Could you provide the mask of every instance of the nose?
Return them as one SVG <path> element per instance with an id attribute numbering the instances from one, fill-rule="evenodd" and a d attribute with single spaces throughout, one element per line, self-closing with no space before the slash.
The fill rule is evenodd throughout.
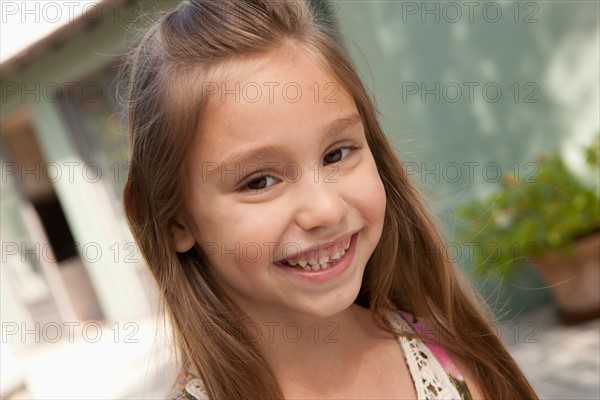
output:
<path id="1" fill-rule="evenodd" d="M 340 182 L 332 182 L 313 180 L 312 177 L 305 180 L 307 181 L 296 187 L 295 200 L 298 204 L 297 209 L 296 220 L 299 227 L 306 231 L 335 226 L 340 225 L 347 215 L 349 210 L 349 207 L 343 196 L 343 187 Z"/>

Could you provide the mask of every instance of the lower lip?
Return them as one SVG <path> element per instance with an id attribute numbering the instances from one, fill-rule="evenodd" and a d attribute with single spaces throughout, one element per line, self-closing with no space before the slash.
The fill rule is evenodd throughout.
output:
<path id="1" fill-rule="evenodd" d="M 276 264 L 279 269 L 286 273 L 303 280 L 314 282 L 328 281 L 344 273 L 349 267 L 353 261 L 358 233 L 356 233 L 352 236 L 349 248 L 336 264 L 324 270 L 314 271 L 310 271 L 301 269 L 297 269 L 286 266 L 280 264 Z"/>

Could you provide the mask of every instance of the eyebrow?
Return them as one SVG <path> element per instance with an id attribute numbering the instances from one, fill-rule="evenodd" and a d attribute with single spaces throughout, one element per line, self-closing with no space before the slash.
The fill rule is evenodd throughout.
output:
<path id="1" fill-rule="evenodd" d="M 279 155 L 280 155 L 283 149 L 279 146 L 268 146 L 232 155 L 221 162 L 218 168 L 220 170 L 222 165 L 227 165 L 235 162 L 242 164 L 256 161 L 257 162 L 273 160 Z M 333 138 L 337 136 L 347 128 L 363 121 L 361 117 L 358 113 L 352 113 L 349 116 L 337 119 L 330 123 L 325 129 L 326 133 L 326 137 Z"/>

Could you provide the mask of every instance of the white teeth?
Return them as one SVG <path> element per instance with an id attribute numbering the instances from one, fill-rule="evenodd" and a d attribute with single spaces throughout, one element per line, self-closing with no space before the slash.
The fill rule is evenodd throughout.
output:
<path id="1" fill-rule="evenodd" d="M 287 262 L 291 267 L 298 266 L 304 270 L 309 271 L 316 271 L 326 269 L 330 267 L 329 262 L 335 262 L 344 256 L 346 252 L 349 249 L 351 242 L 350 238 L 347 242 L 343 243 L 344 249 L 341 250 L 330 256 L 326 256 L 319 260 L 314 259 L 309 257 L 309 259 L 305 260 L 293 261 L 289 260 Z"/>
<path id="2" fill-rule="evenodd" d="M 346 250 L 342 250 L 341 252 L 338 252 L 334 254 L 331 258 L 333 260 L 337 260 L 341 258 L 346 252 Z"/>

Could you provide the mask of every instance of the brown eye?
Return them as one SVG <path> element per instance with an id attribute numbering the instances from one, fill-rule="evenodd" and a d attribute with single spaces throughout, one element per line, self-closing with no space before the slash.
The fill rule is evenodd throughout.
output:
<path id="1" fill-rule="evenodd" d="M 350 152 L 350 148 L 346 147 L 342 147 L 344 148 L 339 148 L 328 153 L 324 158 L 324 165 L 326 165 L 338 162 L 347 157 L 349 152 Z"/>
<path id="2" fill-rule="evenodd" d="M 248 182 L 245 187 L 248 190 L 260 190 L 265 189 L 275 183 L 275 179 L 273 177 L 267 176 L 262 176 L 257 178 L 256 178 Z"/>

